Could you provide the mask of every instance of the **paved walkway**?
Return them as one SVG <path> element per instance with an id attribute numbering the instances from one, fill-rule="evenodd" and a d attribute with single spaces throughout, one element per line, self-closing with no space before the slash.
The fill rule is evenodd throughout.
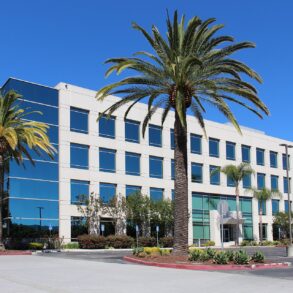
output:
<path id="1" fill-rule="evenodd" d="M 231 274 L 215 272 L 186 271 L 184 270 L 166 269 L 133 265 L 82 260 L 83 259 L 68 259 L 56 257 L 22 256 L 2 256 L 0 259 L 0 284 L 1 292 L 10 293 L 39 293 L 43 292 L 62 293 L 76 292 L 121 293 L 137 292 L 144 293 L 152 292 L 169 293 L 202 292 L 233 293 L 261 292 L 270 293 L 280 292 L 287 293 L 292 292 L 293 284 L 293 280 L 279 279 L 272 280 L 271 278 L 246 274 Z"/>

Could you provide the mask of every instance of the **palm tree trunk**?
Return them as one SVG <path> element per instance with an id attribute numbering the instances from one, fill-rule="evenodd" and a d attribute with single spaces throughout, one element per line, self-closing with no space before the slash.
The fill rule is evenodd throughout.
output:
<path id="1" fill-rule="evenodd" d="M 240 187 L 236 186 L 236 215 L 237 219 L 236 232 L 236 240 L 235 242 L 236 246 L 239 246 L 240 229 L 240 205 L 239 192 L 239 188 Z"/>
<path id="2" fill-rule="evenodd" d="M 181 124 L 177 111 L 175 111 L 174 135 L 175 145 L 175 152 L 174 156 L 175 162 L 175 197 L 174 202 L 175 206 L 174 211 L 174 241 L 173 254 L 178 255 L 184 255 L 188 253 L 188 222 L 189 218 L 188 213 L 188 185 L 187 142 L 187 130 Z"/>
<path id="3" fill-rule="evenodd" d="M 260 203 L 259 217 L 260 229 L 260 241 L 262 244 L 263 238 L 263 233 L 262 220 L 262 216 L 263 212 L 262 207 L 262 203 Z"/>
<path id="4" fill-rule="evenodd" d="M 4 250 L 5 249 L 3 241 L 3 200 L 4 182 L 4 159 L 3 155 L 0 155 L 0 250 Z"/>

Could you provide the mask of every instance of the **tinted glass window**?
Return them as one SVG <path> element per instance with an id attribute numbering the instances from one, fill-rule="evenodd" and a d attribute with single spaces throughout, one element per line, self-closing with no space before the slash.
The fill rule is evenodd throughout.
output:
<path id="1" fill-rule="evenodd" d="M 89 184 L 91 184 L 87 181 L 75 180 L 71 180 L 71 204 L 76 204 L 83 203 L 88 199 L 89 193 Z"/>
<path id="2" fill-rule="evenodd" d="M 272 168 L 276 168 L 278 167 L 277 158 L 278 154 L 276 152 L 270 151 L 270 165 Z"/>
<path id="3" fill-rule="evenodd" d="M 126 120 L 125 123 L 125 140 L 131 142 L 139 143 L 140 139 L 139 131 L 140 125 L 140 123 L 136 121 L 130 120 Z"/>
<path id="4" fill-rule="evenodd" d="M 287 177 L 283 177 L 283 187 L 284 193 L 288 193 L 288 181 Z M 289 180 L 289 181 L 291 185 L 291 177 Z"/>
<path id="5" fill-rule="evenodd" d="M 49 125 L 49 127 L 47 131 L 47 134 L 51 143 L 58 144 L 59 139 L 58 138 L 58 128 L 57 126 Z"/>
<path id="6" fill-rule="evenodd" d="M 190 134 L 190 143 L 191 153 L 200 154 L 202 153 L 202 137 L 200 135 Z"/>
<path id="7" fill-rule="evenodd" d="M 171 160 L 171 179 L 174 180 L 175 178 L 175 162 L 172 158 Z"/>
<path id="8" fill-rule="evenodd" d="M 209 155 L 212 157 L 219 157 L 219 140 L 217 139 L 209 138 Z"/>
<path id="9" fill-rule="evenodd" d="M 76 132 L 88 134 L 88 117 L 89 111 L 77 108 L 71 107 L 70 108 L 70 130 Z"/>
<path id="10" fill-rule="evenodd" d="M 243 188 L 251 188 L 251 175 L 245 175 L 243 178 Z"/>
<path id="11" fill-rule="evenodd" d="M 149 158 L 149 173 L 150 177 L 155 178 L 163 178 L 163 158 L 159 157 L 151 156 Z"/>
<path id="12" fill-rule="evenodd" d="M 271 190 L 277 190 L 279 189 L 278 184 L 278 176 L 272 175 L 271 176 Z"/>
<path id="13" fill-rule="evenodd" d="M 158 201 L 163 199 L 163 197 L 164 189 L 158 188 L 152 188 L 151 186 L 150 191 L 150 199 L 154 201 Z"/>
<path id="14" fill-rule="evenodd" d="M 283 168 L 285 170 L 287 170 L 287 158 L 286 154 L 282 154 L 282 158 Z M 288 166 L 290 170 L 290 155 L 288 155 L 289 166 Z"/>
<path id="15" fill-rule="evenodd" d="M 101 148 L 99 150 L 99 170 L 105 172 L 115 173 L 116 171 L 116 151 L 111 149 Z"/>
<path id="16" fill-rule="evenodd" d="M 99 120 L 99 136 L 104 137 L 110 138 L 114 139 L 115 137 L 115 117 L 112 116 L 107 119 L 107 117 L 106 116 L 102 116 Z"/>
<path id="17" fill-rule="evenodd" d="M 220 185 L 220 174 L 219 167 L 215 166 L 210 166 L 210 184 L 213 185 Z"/>
<path id="18" fill-rule="evenodd" d="M 226 142 L 226 159 L 229 160 L 235 160 L 235 143 L 231 142 Z"/>
<path id="19" fill-rule="evenodd" d="M 171 149 L 175 149 L 175 142 L 174 133 L 174 129 L 170 129 L 170 137 Z"/>
<path id="20" fill-rule="evenodd" d="M 202 171 L 203 165 L 198 163 L 192 163 L 191 165 L 192 181 L 192 182 L 201 183 L 203 182 L 203 175 Z"/>
<path id="21" fill-rule="evenodd" d="M 266 215 L 266 201 L 259 201 L 258 203 L 259 213 L 260 215 L 260 210 L 262 207 L 262 215 Z"/>
<path id="22" fill-rule="evenodd" d="M 173 188 L 171 191 L 171 200 L 173 201 L 175 198 L 175 192 Z"/>
<path id="23" fill-rule="evenodd" d="M 279 212 L 279 200 L 273 199 L 272 200 L 272 214 L 275 215 Z"/>
<path id="24" fill-rule="evenodd" d="M 74 143 L 70 143 L 70 148 L 71 168 L 86 169 L 88 169 L 89 165 L 89 146 L 85 145 L 78 144 Z"/>
<path id="25" fill-rule="evenodd" d="M 229 176 L 227 176 L 227 186 L 231 187 L 235 187 L 236 185 L 235 181 L 233 180 L 234 179 Z"/>
<path id="26" fill-rule="evenodd" d="M 100 183 L 100 196 L 101 200 L 105 203 L 108 203 L 116 194 L 116 186 L 115 184 L 107 183 Z"/>
<path id="27" fill-rule="evenodd" d="M 265 188 L 265 174 L 259 173 L 257 173 L 257 187 L 259 190 Z"/>
<path id="28" fill-rule="evenodd" d="M 162 147 L 162 128 L 159 126 L 153 125 L 149 125 L 149 145 L 151 146 Z"/>
<path id="29" fill-rule="evenodd" d="M 262 149 L 257 148 L 256 151 L 256 155 L 257 165 L 262 165 L 263 167 L 264 163 L 264 150 Z"/>
<path id="30" fill-rule="evenodd" d="M 126 167 L 125 165 L 126 174 L 129 175 L 134 175 L 139 176 L 140 174 L 140 154 L 133 153 L 129 152 L 126 152 L 125 156 L 125 161 Z"/>
<path id="31" fill-rule="evenodd" d="M 136 194 L 141 192 L 141 188 L 140 186 L 126 185 L 126 197 L 130 195 Z"/>
<path id="32" fill-rule="evenodd" d="M 242 145 L 241 152 L 242 150 L 242 162 L 250 163 L 250 146 Z"/>

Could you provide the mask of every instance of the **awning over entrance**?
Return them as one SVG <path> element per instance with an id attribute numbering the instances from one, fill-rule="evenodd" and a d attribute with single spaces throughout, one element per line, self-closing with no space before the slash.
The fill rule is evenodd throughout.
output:
<path id="1" fill-rule="evenodd" d="M 237 223 L 237 219 L 233 217 L 226 217 L 228 218 L 223 218 L 223 224 L 227 224 L 236 225 Z M 244 218 L 240 218 L 239 220 L 239 224 L 243 224 L 245 220 Z"/>

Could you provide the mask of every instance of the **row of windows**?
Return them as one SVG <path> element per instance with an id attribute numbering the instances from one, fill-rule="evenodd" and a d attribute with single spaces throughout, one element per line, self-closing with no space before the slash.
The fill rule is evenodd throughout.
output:
<path id="1" fill-rule="evenodd" d="M 272 199 L 271 201 L 272 207 L 272 214 L 275 215 L 280 211 L 280 200 L 276 199 Z M 260 207 L 262 207 L 262 215 L 266 215 L 267 213 L 266 206 L 267 206 L 265 201 L 260 202 L 262 203 L 259 202 L 258 207 L 260 213 Z M 290 201 L 286 200 L 284 202 L 284 209 L 287 214 L 289 210 L 289 202 Z M 291 203 L 291 209 L 292 207 L 292 201 Z"/>
<path id="2" fill-rule="evenodd" d="M 75 132 L 88 133 L 88 117 L 89 111 L 71 107 L 70 112 L 71 119 L 70 130 Z M 116 135 L 115 126 L 115 117 L 112 116 L 107 119 L 107 117 L 103 115 L 99 121 L 99 136 L 115 139 Z M 126 119 L 125 122 L 125 140 L 130 142 L 139 143 L 140 141 L 140 122 Z M 149 146 L 162 147 L 162 127 L 150 124 L 149 127 Z M 191 153 L 198 154 L 202 154 L 202 138 L 200 135 L 190 134 L 190 145 Z M 212 157 L 220 157 L 220 151 L 219 147 L 220 139 L 209 138 L 209 155 Z M 236 160 L 236 143 L 228 141 L 226 143 L 226 160 Z M 251 147 L 243 144 L 241 147 L 242 161 L 249 163 L 251 162 Z M 256 152 L 256 159 L 257 165 L 265 166 L 265 150 L 257 147 Z M 270 150 L 270 166 L 273 168 L 278 168 L 278 153 Z M 171 150 L 175 148 L 174 134 L 174 130 L 170 129 Z M 282 155 L 283 170 L 287 168 L 286 154 Z"/>

